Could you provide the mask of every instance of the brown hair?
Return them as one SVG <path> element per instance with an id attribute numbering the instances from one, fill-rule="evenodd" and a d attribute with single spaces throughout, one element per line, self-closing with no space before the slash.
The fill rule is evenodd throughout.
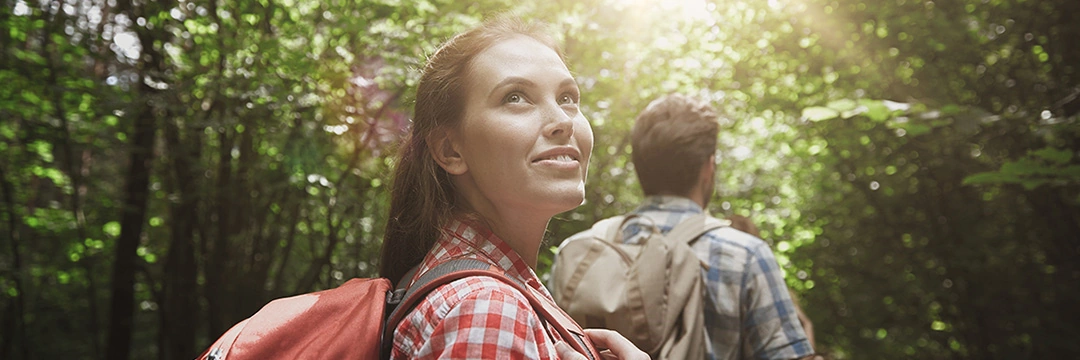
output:
<path id="1" fill-rule="evenodd" d="M 459 127 L 465 106 L 464 91 L 468 86 L 469 66 L 475 56 L 500 41 L 516 35 L 528 36 L 550 47 L 562 56 L 554 40 L 544 34 L 544 29 L 540 24 L 528 23 L 506 17 L 500 17 L 473 29 L 457 35 L 442 45 L 428 60 L 418 84 L 411 129 L 402 144 L 397 159 L 391 191 L 391 203 L 383 243 L 380 264 L 380 274 L 396 284 L 411 268 L 419 264 L 437 240 L 443 224 L 451 218 L 457 209 L 457 198 L 449 176 L 430 156 L 428 138 L 436 129 Z"/>
<path id="2" fill-rule="evenodd" d="M 686 195 L 694 184 L 704 162 L 715 153 L 719 128 L 717 111 L 707 103 L 684 95 L 672 94 L 653 101 L 646 108 L 636 119 L 631 135 L 632 159 L 639 181 L 646 196 L 662 194 Z"/>

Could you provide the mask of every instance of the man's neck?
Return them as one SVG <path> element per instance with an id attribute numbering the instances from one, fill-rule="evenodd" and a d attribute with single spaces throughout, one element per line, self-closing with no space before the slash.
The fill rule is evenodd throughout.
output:
<path id="1" fill-rule="evenodd" d="M 706 204 L 704 196 L 700 196 L 700 190 L 697 195 L 692 192 L 689 194 L 662 193 L 651 194 L 645 196 L 660 196 L 673 197 L 684 198 L 692 201 L 702 208 L 702 210 L 706 208 L 705 204 Z"/>
<path id="2" fill-rule="evenodd" d="M 707 200 L 708 200 L 700 186 L 695 186 L 686 194 L 664 193 L 655 195 L 670 196 L 686 198 L 696 203 L 704 210 L 707 206 Z"/>

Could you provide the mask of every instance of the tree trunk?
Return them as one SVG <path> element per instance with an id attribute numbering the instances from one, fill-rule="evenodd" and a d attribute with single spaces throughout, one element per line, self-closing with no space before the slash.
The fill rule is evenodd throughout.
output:
<path id="1" fill-rule="evenodd" d="M 3 329 L 7 335 L 3 337 L 3 343 L 0 347 L 0 354 L 5 358 L 12 358 L 14 354 L 12 347 L 18 343 L 23 359 L 30 359 L 29 351 L 25 337 L 26 332 L 25 325 L 25 293 L 23 285 L 23 272 L 18 228 L 20 224 L 15 220 L 16 212 L 14 193 L 14 186 L 8 181 L 4 169 L 0 166 L 0 189 L 3 195 L 4 203 L 7 207 L 7 235 L 9 239 L 12 253 L 13 267 L 13 281 L 16 291 L 16 295 L 12 301 L 12 305 L 5 309 Z"/>
<path id="2" fill-rule="evenodd" d="M 74 190 L 70 197 L 70 210 L 75 223 L 76 238 L 78 242 L 87 239 L 85 217 L 82 204 L 81 193 L 83 182 L 81 157 L 76 157 L 68 116 L 61 87 L 51 86 L 47 93 L 53 106 L 53 114 L 60 122 L 57 137 L 64 160 L 63 168 L 71 180 L 71 184 Z M 89 276 L 87 280 L 86 294 L 89 318 L 88 333 L 92 335 L 88 339 L 95 353 L 101 352 L 97 282 L 94 276 Z M 65 71 L 64 64 L 57 60 L 63 58 L 63 43 L 51 43 L 52 37 L 44 35 L 43 39 L 46 43 L 42 48 L 42 57 L 46 59 L 48 69 L 47 82 L 51 84 L 62 84 L 61 77 Z M 61 33 L 63 25 L 67 18 L 58 13 L 58 17 L 48 18 L 48 34 Z M 78 263 L 89 275 L 95 272 L 95 258 L 87 256 L 80 259 Z"/>
<path id="3" fill-rule="evenodd" d="M 134 313 L 134 287 L 138 244 L 143 230 L 149 190 L 150 164 L 153 158 L 152 153 L 156 135 L 156 121 L 152 102 L 142 103 L 135 122 L 135 126 L 130 157 L 130 167 L 125 180 L 125 196 L 120 224 L 121 230 L 117 240 L 111 284 L 112 296 L 110 307 L 110 322 L 106 350 L 106 359 L 129 359 Z"/>
<path id="4" fill-rule="evenodd" d="M 233 234 L 232 219 L 233 204 L 232 206 L 233 191 L 231 150 L 234 145 L 228 131 L 219 134 L 218 157 L 215 212 L 217 229 L 214 239 L 210 241 L 208 262 L 206 266 L 206 282 L 205 291 L 208 307 L 208 327 L 210 337 L 216 337 L 224 333 L 233 317 L 229 312 L 234 301 L 230 301 L 227 286 L 230 280 L 228 263 L 232 255 L 231 239 Z M 227 113 L 227 109 L 222 112 Z"/>
<path id="5" fill-rule="evenodd" d="M 143 26 L 136 29 L 142 49 L 141 63 L 135 97 L 136 109 L 131 144 L 129 169 L 125 181 L 125 197 L 122 205 L 121 230 L 116 242 L 111 287 L 110 319 L 105 354 L 107 359 L 130 359 L 134 315 L 135 291 L 135 275 L 138 257 L 137 250 L 144 227 L 149 193 L 149 184 L 154 145 L 156 141 L 158 109 L 163 106 L 160 91 L 148 85 L 149 80 L 160 83 L 166 67 L 163 54 L 158 51 L 161 44 L 167 42 L 169 37 L 165 27 L 158 27 L 155 31 Z M 134 7 L 131 1 L 119 1 L 118 12 L 128 13 L 130 18 L 135 19 L 147 14 L 154 16 L 162 9 L 173 7 L 173 1 L 151 2 Z"/>
<path id="6" fill-rule="evenodd" d="M 194 230 L 196 225 L 198 202 L 195 185 L 197 180 L 192 163 L 198 160 L 201 143 L 198 132 L 194 131 L 188 133 L 193 139 L 181 140 L 181 129 L 173 122 L 169 122 L 166 126 L 164 134 L 174 173 L 173 179 L 180 201 L 170 206 L 171 232 L 170 246 L 164 264 L 165 282 L 161 333 L 163 341 L 160 358 L 169 360 L 176 359 L 190 359 L 197 351 L 195 340 L 198 306 Z"/>
<path id="7" fill-rule="evenodd" d="M 237 133 L 238 140 L 236 146 L 238 152 L 235 175 L 232 186 L 234 193 L 232 201 L 232 235 L 237 252 L 233 262 L 235 276 L 229 286 L 237 295 L 242 294 L 244 296 L 233 296 L 234 301 L 230 310 L 231 315 L 238 319 L 249 316 L 266 304 L 261 289 L 265 288 L 266 278 L 257 278 L 255 271 L 256 259 L 262 255 L 256 243 L 258 239 L 258 231 L 261 227 L 261 219 L 252 217 L 254 205 L 252 192 L 256 190 L 251 174 L 258 159 L 253 135 L 257 130 L 256 118 L 262 118 L 258 108 L 238 115 L 240 124 L 245 130 Z M 270 194 L 264 188 L 261 194 Z"/>
<path id="8" fill-rule="evenodd" d="M 203 256 L 205 263 L 204 274 L 205 278 L 204 295 L 207 302 L 206 325 L 211 339 L 219 336 L 226 330 L 227 320 L 231 319 L 225 311 L 227 294 L 225 294 L 227 278 L 225 261 L 230 258 L 229 230 L 231 189 L 227 186 L 231 183 L 232 170 L 230 153 L 233 145 L 230 132 L 226 130 L 218 134 L 219 149 L 217 168 L 217 180 L 215 188 L 215 198 L 212 205 L 207 205 L 211 212 L 210 223 L 217 226 L 212 235 L 202 239 L 204 245 Z M 220 52 L 216 62 L 215 77 L 217 89 L 213 94 L 214 100 L 211 106 L 219 124 L 223 124 L 231 112 L 231 103 L 224 101 L 227 97 L 223 93 L 223 82 L 225 82 L 225 56 L 228 52 L 223 38 L 229 35 L 228 28 L 219 15 L 219 3 L 211 0 L 208 4 L 210 20 L 219 27 L 219 34 L 216 38 L 216 45 Z"/>

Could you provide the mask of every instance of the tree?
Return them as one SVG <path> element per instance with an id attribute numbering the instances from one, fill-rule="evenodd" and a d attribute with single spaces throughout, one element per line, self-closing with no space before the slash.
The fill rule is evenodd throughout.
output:
<path id="1" fill-rule="evenodd" d="M 125 198 L 123 203 L 119 237 L 116 242 L 111 282 L 112 298 L 110 309 L 110 321 L 106 351 L 106 358 L 126 359 L 130 357 L 135 301 L 135 275 L 137 271 L 138 247 L 142 235 L 146 217 L 151 167 L 158 128 L 164 113 L 161 87 L 168 88 L 168 81 L 164 77 L 166 73 L 166 61 L 163 46 L 169 39 L 162 22 L 158 24 L 160 30 L 155 31 L 151 26 L 141 27 L 136 30 L 141 50 L 137 60 L 137 88 L 139 92 L 135 96 L 139 101 L 134 104 L 132 111 L 135 115 L 133 127 L 128 174 L 125 179 Z M 136 5 L 129 1 L 121 1 L 116 11 L 133 19 L 150 19 L 150 24 L 174 4 L 170 2 L 154 2 Z"/>
<path id="2" fill-rule="evenodd" d="M 442 40 L 503 11 L 549 23 L 582 90 L 582 108 L 596 136 L 585 205 L 556 217 L 549 226 L 549 246 L 599 220 L 632 209 L 642 199 L 628 154 L 632 118 L 652 99 L 674 91 L 711 99 L 724 115 L 717 189 L 710 212 L 749 216 L 760 226 L 815 326 L 818 344 L 834 358 L 1036 358 L 1078 354 L 1075 304 L 1080 248 L 1077 127 L 1077 4 L 1066 1 L 987 0 L 954 2 L 849 0 L 661 2 L 646 0 L 602 0 L 535 2 L 426 0 L 406 2 L 376 0 L 144 1 L 0 1 L 0 188 L 0 358 L 189 358 L 230 326 L 274 298 L 336 286 L 352 277 L 374 277 L 385 218 L 394 147 L 406 130 L 420 66 Z M 537 271 L 544 277 L 552 255 L 544 248 Z"/>

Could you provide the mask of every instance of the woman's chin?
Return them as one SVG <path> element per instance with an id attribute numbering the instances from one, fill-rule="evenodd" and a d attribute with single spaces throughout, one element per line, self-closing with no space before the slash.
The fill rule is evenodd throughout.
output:
<path id="1" fill-rule="evenodd" d="M 576 192 L 571 192 L 550 197 L 551 206 L 555 214 L 573 210 L 582 205 L 585 200 L 584 191 Z"/>
<path id="2" fill-rule="evenodd" d="M 553 216 L 557 214 L 575 209 L 584 203 L 585 195 L 584 184 L 565 183 L 560 186 L 552 186 L 542 189 L 533 189 L 541 191 L 533 191 L 525 190 L 521 192 L 516 192 L 517 196 L 516 203 L 521 206 L 545 213 L 549 216 Z"/>

